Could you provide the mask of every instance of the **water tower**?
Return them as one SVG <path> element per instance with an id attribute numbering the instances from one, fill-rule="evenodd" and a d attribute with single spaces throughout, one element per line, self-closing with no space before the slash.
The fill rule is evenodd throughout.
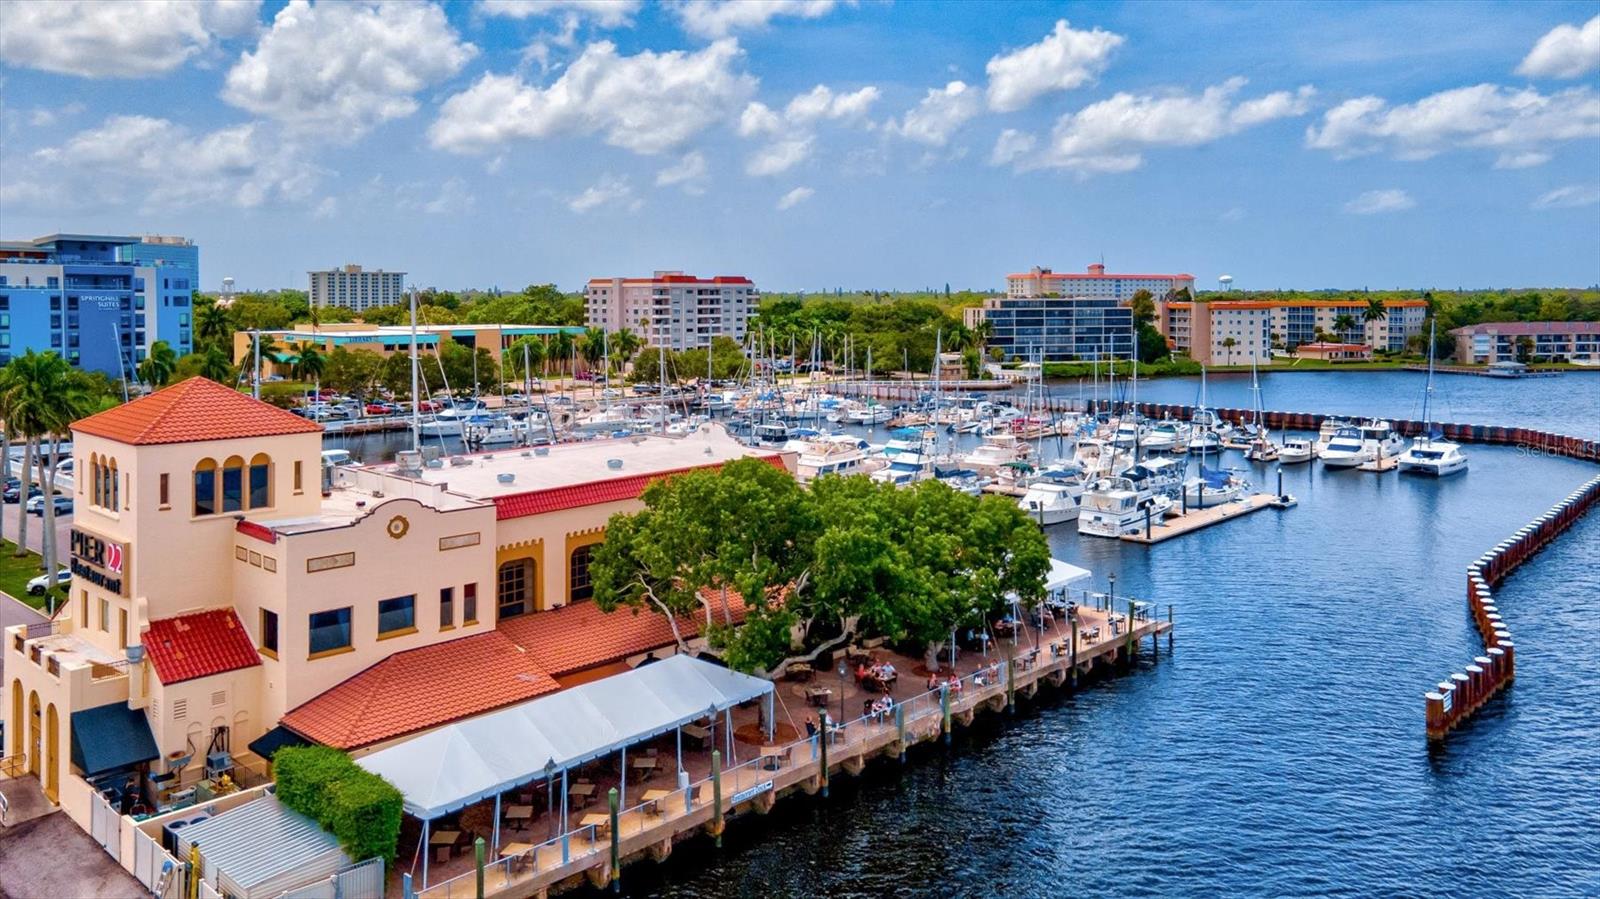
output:
<path id="1" fill-rule="evenodd" d="M 1223 274 L 1218 277 L 1219 289 L 1223 292 L 1230 292 L 1234 277 L 1228 274 Z"/>
<path id="2" fill-rule="evenodd" d="M 230 306 L 234 300 L 235 284 L 235 279 L 232 277 L 225 277 L 222 281 L 221 292 L 217 300 L 217 304 L 224 307 Z"/>

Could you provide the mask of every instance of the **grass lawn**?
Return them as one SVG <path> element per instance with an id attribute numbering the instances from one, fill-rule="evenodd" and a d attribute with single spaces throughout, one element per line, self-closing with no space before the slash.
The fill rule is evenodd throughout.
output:
<path id="1" fill-rule="evenodd" d="M 21 558 L 15 558 L 16 544 L 8 540 L 0 540 L 0 590 L 29 605 L 41 609 L 46 608 L 48 595 L 30 596 L 26 588 L 27 582 L 42 573 L 40 555 L 30 552 Z M 54 589 L 49 592 L 55 595 L 58 605 L 66 595 L 66 590 Z"/>

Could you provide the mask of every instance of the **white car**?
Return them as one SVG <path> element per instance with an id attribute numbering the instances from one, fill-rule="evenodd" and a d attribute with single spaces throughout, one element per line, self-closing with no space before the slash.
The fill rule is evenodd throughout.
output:
<path id="1" fill-rule="evenodd" d="M 27 501 L 25 509 L 28 514 L 44 516 L 46 496 L 35 496 Z M 73 509 L 72 497 L 57 495 L 52 498 L 55 506 L 55 513 L 59 515 L 72 513 Z"/>
<path id="2" fill-rule="evenodd" d="M 27 582 L 26 589 L 29 594 L 36 596 L 43 595 L 51 585 L 49 575 L 40 575 Z M 56 575 L 53 586 L 64 587 L 70 584 L 71 578 L 71 572 L 67 569 L 60 569 Z"/>

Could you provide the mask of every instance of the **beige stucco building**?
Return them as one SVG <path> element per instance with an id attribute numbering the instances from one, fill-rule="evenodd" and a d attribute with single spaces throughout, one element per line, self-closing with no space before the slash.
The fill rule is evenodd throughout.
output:
<path id="1" fill-rule="evenodd" d="M 284 742 L 321 742 L 356 751 L 538 695 L 671 646 L 670 629 L 660 616 L 598 612 L 589 598 L 588 560 L 612 513 L 637 510 L 644 487 L 656 478 L 753 455 L 793 471 L 793 457 L 748 449 L 713 427 L 682 438 L 648 437 L 430 460 L 408 454 L 399 465 L 323 469 L 320 426 L 198 377 L 73 425 L 76 499 L 70 600 L 47 626 L 10 628 L 5 635 L 6 755 L 37 777 L 46 794 L 87 827 L 91 790 L 130 798 L 125 804 L 159 810 L 191 800 L 195 785 L 210 790 L 264 775 L 269 752 Z"/>

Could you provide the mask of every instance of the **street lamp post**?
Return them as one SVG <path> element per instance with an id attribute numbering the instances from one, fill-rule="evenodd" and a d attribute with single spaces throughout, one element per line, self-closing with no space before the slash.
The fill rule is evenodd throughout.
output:
<path id="1" fill-rule="evenodd" d="M 1107 622 L 1109 627 L 1115 615 L 1115 592 L 1116 574 L 1113 572 L 1108 575 L 1109 585 L 1107 612 Z"/>
<path id="2" fill-rule="evenodd" d="M 547 819 L 550 823 L 551 831 L 550 839 L 554 838 L 555 834 L 553 778 L 556 766 L 552 757 L 548 759 L 544 769 L 546 775 L 547 795 Z"/>
<path id="3" fill-rule="evenodd" d="M 846 720 L 845 707 L 845 688 L 846 678 L 848 674 L 847 665 L 841 661 L 838 671 L 840 682 L 840 715 L 839 719 L 841 723 Z"/>

